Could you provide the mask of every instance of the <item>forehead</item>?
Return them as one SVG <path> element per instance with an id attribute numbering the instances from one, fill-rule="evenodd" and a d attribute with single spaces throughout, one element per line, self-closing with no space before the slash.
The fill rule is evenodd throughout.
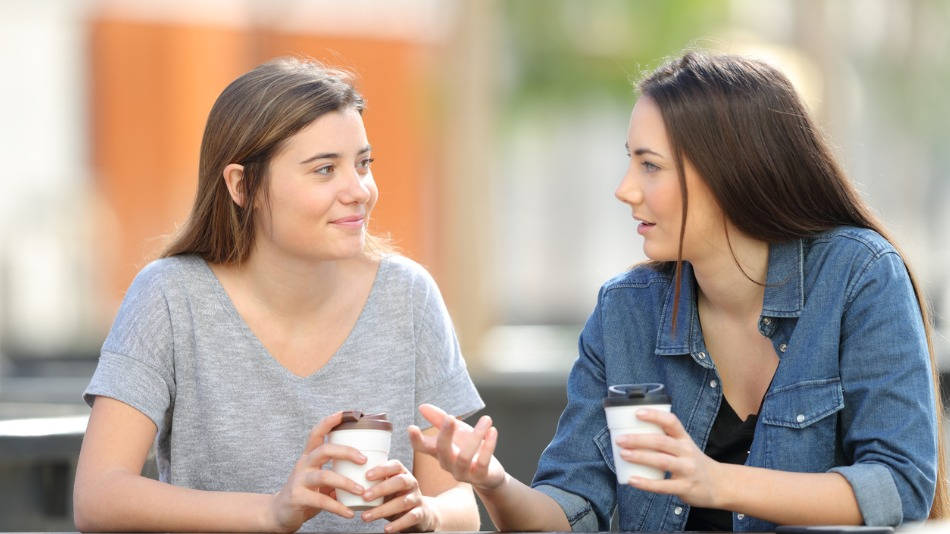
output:
<path id="1" fill-rule="evenodd" d="M 351 107 L 341 110 L 325 113 L 284 141 L 283 152 L 327 152 L 342 153 L 362 149 L 367 143 L 367 138 L 361 114 L 355 109 Z"/>
<path id="2" fill-rule="evenodd" d="M 667 147 L 668 143 L 664 121 L 659 109 L 653 100 L 646 96 L 641 96 L 637 101 L 631 113 L 628 131 L 628 140 L 631 150 L 641 147 L 655 149 Z"/>

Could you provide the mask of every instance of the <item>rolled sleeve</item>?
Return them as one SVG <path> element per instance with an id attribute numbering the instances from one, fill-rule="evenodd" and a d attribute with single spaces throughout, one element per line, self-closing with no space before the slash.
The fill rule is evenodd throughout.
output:
<path id="1" fill-rule="evenodd" d="M 551 485 L 542 484 L 534 487 L 534 489 L 552 498 L 562 509 L 573 531 L 582 532 L 596 532 L 600 530 L 596 513 L 590 503 L 584 498 L 572 493 Z"/>
<path id="2" fill-rule="evenodd" d="M 888 468 L 878 464 L 856 464 L 849 466 L 837 467 L 830 470 L 843 476 L 850 484 L 854 493 L 866 525 L 873 526 L 897 526 L 902 522 L 903 514 L 901 501 L 896 484 Z"/>
<path id="3" fill-rule="evenodd" d="M 171 388 L 161 372 L 138 360 L 124 355 L 103 351 L 93 377 L 83 394 L 84 401 L 91 407 L 97 395 L 116 399 L 136 409 L 153 421 L 157 428 L 162 428 L 165 414 L 171 403 Z"/>

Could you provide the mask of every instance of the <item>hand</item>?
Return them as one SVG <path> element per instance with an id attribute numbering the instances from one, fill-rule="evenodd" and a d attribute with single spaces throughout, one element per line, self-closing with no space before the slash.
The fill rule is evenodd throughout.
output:
<path id="1" fill-rule="evenodd" d="M 677 416 L 671 413 L 650 409 L 641 409 L 636 414 L 640 420 L 657 424 L 665 434 L 631 434 L 620 436 L 615 442 L 623 448 L 619 456 L 625 460 L 666 471 L 672 475 L 669 479 L 653 480 L 635 476 L 630 479 L 629 484 L 641 490 L 665 494 L 674 494 L 690 505 L 711 508 L 718 508 L 716 497 L 722 493 L 715 486 L 723 479 L 716 474 L 720 464 L 707 456 L 699 449 L 685 430 Z"/>
<path id="2" fill-rule="evenodd" d="M 430 499 L 421 494 L 417 479 L 399 460 L 390 460 L 369 470 L 366 475 L 367 480 L 382 480 L 363 494 L 365 500 L 370 501 L 379 497 L 384 497 L 384 503 L 363 513 L 361 517 L 366 522 L 382 518 L 392 521 L 383 528 L 388 533 L 410 530 L 420 532 L 437 530 L 439 525 L 438 516 L 430 505 Z"/>
<path id="3" fill-rule="evenodd" d="M 409 427 L 410 442 L 415 450 L 432 456 L 438 460 L 442 469 L 452 474 L 457 481 L 471 483 L 476 490 L 490 491 L 499 487 L 505 480 L 507 475 L 503 467 L 493 454 L 497 441 L 498 433 L 489 416 L 482 416 L 474 428 L 456 419 L 433 405 L 423 404 L 419 408 L 421 414 L 440 431 L 436 437 L 424 436 L 419 428 L 413 425 Z"/>
<path id="4" fill-rule="evenodd" d="M 363 488 L 351 480 L 321 467 L 333 459 L 343 459 L 359 464 L 365 463 L 366 459 L 359 451 L 351 447 L 326 443 L 326 434 L 342 420 L 342 412 L 338 412 L 322 420 L 312 429 L 304 451 L 282 489 L 271 499 L 269 524 L 272 530 L 290 532 L 298 530 L 303 523 L 322 511 L 327 511 L 345 518 L 354 518 L 354 513 L 335 499 L 335 490 L 340 489 L 359 495 L 363 494 Z"/>

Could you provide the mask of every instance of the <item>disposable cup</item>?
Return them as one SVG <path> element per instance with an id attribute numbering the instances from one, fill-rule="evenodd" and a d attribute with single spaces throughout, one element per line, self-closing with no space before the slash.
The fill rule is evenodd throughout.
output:
<path id="1" fill-rule="evenodd" d="M 669 412 L 671 408 L 671 398 L 665 393 L 663 384 L 656 383 L 626 384 L 609 386 L 608 395 L 603 402 L 610 435 L 617 480 L 619 484 L 628 484 L 630 477 L 637 476 L 649 479 L 662 479 L 665 473 L 658 469 L 634 463 L 623 459 L 620 454 L 622 449 L 616 442 L 619 437 L 627 434 L 664 433 L 660 427 L 652 423 L 642 421 L 636 417 L 636 411 L 647 408 Z"/>
<path id="2" fill-rule="evenodd" d="M 360 412 L 344 412 L 343 421 L 328 433 L 328 443 L 350 446 L 360 451 L 367 459 L 363 465 L 346 460 L 335 459 L 332 463 L 332 471 L 352 480 L 367 490 L 381 481 L 368 481 L 365 475 L 369 470 L 387 461 L 391 445 L 392 423 L 387 420 L 385 414 L 364 415 Z M 367 502 L 360 496 L 337 488 L 336 493 L 337 501 L 354 510 L 366 510 L 380 505 L 384 502 L 382 496 Z"/>

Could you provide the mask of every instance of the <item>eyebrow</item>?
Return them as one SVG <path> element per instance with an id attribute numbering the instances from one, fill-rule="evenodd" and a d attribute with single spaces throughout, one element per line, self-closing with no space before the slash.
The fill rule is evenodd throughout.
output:
<path id="1" fill-rule="evenodd" d="M 337 159 L 341 157 L 340 153 L 330 152 L 317 154 L 300 162 L 301 165 L 309 164 L 317 160 L 324 159 Z M 357 152 L 357 156 L 370 152 L 372 149 L 371 145 L 367 145 Z"/>
<path id="2" fill-rule="evenodd" d="M 640 156 L 644 154 L 651 154 L 661 158 L 665 157 L 654 151 L 647 148 L 638 148 L 632 151 L 633 155 Z M 631 151 L 629 145 L 626 141 L 624 145 L 628 153 L 632 152 Z"/>

